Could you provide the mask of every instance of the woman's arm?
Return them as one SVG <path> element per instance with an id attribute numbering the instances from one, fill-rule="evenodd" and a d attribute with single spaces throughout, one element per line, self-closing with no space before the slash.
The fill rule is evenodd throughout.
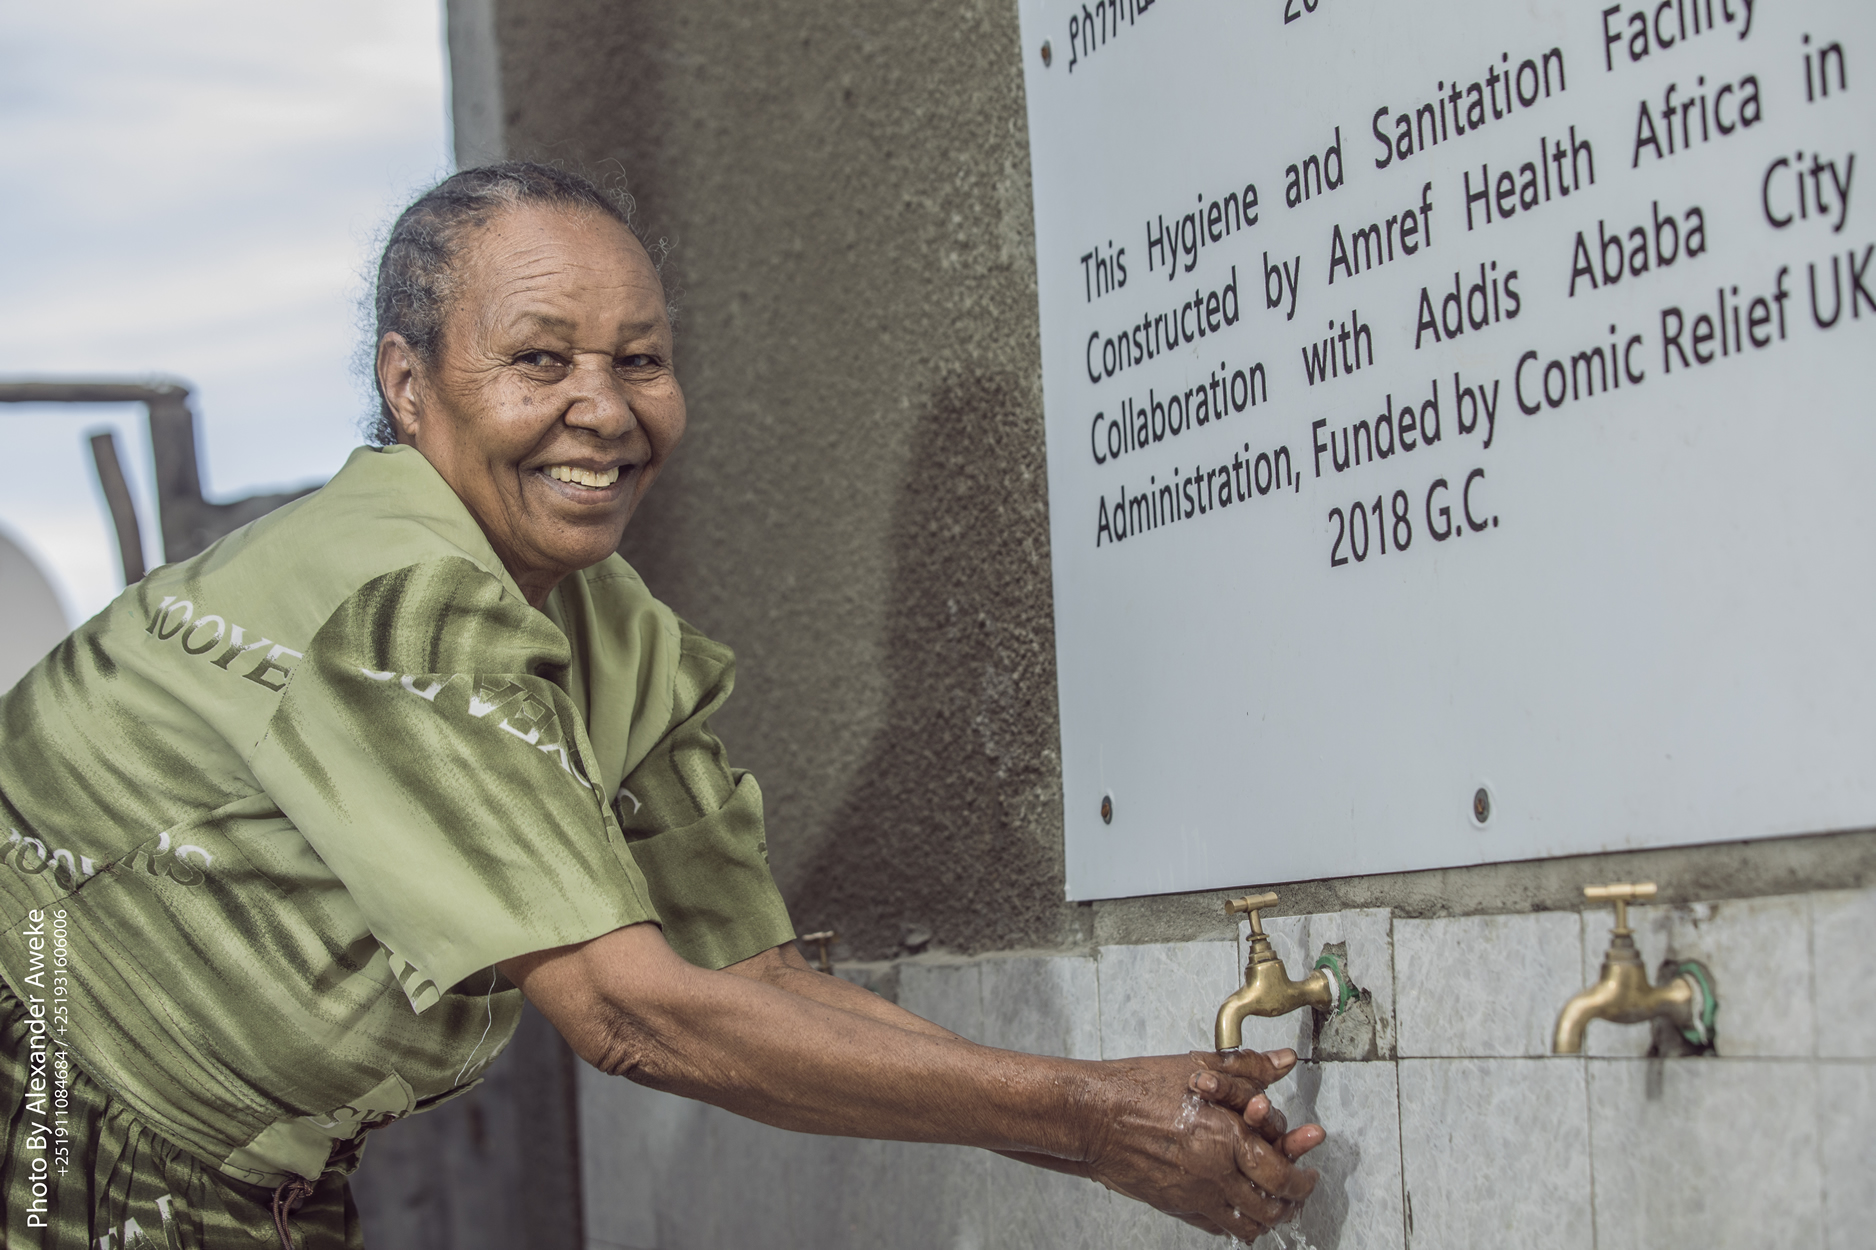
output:
<path id="1" fill-rule="evenodd" d="M 726 967 L 723 971 L 767 984 L 780 989 L 896 1027 L 930 1036 L 954 1040 L 963 1040 L 955 1034 L 900 1007 L 877 994 L 839 978 L 815 971 L 792 944 L 785 944 Z"/>
<path id="2" fill-rule="evenodd" d="M 1237 1116 L 1185 1096 L 1195 1064 L 1186 1056 L 1099 1063 L 1032 1056 L 977 1046 L 920 1021 L 917 1029 L 898 1022 L 906 1014 L 857 988 L 836 989 L 831 977 L 804 984 L 784 967 L 750 976 L 699 969 L 672 953 L 656 926 L 641 923 L 584 943 L 508 960 L 502 969 L 552 1021 L 581 1056 L 602 1070 L 794 1131 L 978 1146 L 1008 1152 L 1043 1154 L 1084 1167 L 1091 1178 L 1170 1213 L 1249 1239 L 1291 1215 L 1317 1179 L 1260 1138 Z"/>
<path id="3" fill-rule="evenodd" d="M 1187 1088 L 1207 1101 L 1227 1106 L 1243 1115 L 1246 1123 L 1293 1161 L 1320 1143 L 1325 1135 L 1319 1126 L 1306 1125 L 1290 1133 L 1284 1115 L 1273 1107 L 1262 1091 L 1289 1073 L 1296 1060 L 1295 1051 L 1283 1050 L 1268 1055 L 1249 1050 L 1225 1056 L 1194 1054 Z M 858 985 L 815 971 L 794 945 L 789 942 L 723 969 L 892 1026 L 937 1037 L 966 1040 Z M 1002 1150 L 997 1152 L 1019 1162 L 1087 1178 L 1090 1174 L 1086 1163 L 1032 1152 Z"/>

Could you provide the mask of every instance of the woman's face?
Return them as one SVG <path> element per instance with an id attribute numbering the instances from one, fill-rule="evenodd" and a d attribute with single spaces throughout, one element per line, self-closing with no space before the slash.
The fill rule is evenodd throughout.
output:
<path id="1" fill-rule="evenodd" d="M 398 334 L 387 334 L 379 347 L 377 370 L 404 442 L 416 446 L 466 504 L 522 590 L 536 607 L 566 574 L 596 564 L 615 549 L 629 518 L 684 431 L 687 410 L 672 368 L 672 339 L 661 281 L 645 251 L 627 229 L 601 214 L 525 205 L 499 215 L 467 241 L 457 264 L 458 283 L 433 368 L 422 365 Z"/>

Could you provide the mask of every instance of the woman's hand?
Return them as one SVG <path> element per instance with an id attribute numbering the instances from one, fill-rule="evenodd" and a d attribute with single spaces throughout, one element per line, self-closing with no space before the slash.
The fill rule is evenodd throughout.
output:
<path id="1" fill-rule="evenodd" d="M 1314 1124 L 1286 1133 L 1282 1117 L 1262 1094 L 1262 1085 L 1279 1078 L 1295 1062 L 1293 1053 L 1279 1052 L 1287 1061 L 1260 1055 L 1231 1058 L 1210 1102 L 1195 1092 L 1208 1078 L 1222 1075 L 1195 1062 L 1208 1056 L 1170 1056 L 1109 1062 L 1114 1104 L 1086 1172 L 1094 1180 L 1214 1234 L 1229 1233 L 1248 1243 L 1270 1228 L 1292 1219 L 1317 1182 L 1317 1174 L 1292 1162 L 1324 1139 L 1323 1130 Z"/>
<path id="2" fill-rule="evenodd" d="M 1249 1050 L 1226 1052 L 1190 1051 L 1190 1058 L 1200 1070 L 1193 1073 L 1188 1087 L 1201 1098 L 1240 1113 L 1269 1142 L 1279 1146 L 1292 1161 L 1322 1142 L 1326 1135 L 1319 1125 L 1306 1125 L 1289 1132 L 1284 1114 L 1273 1107 L 1263 1091 L 1293 1070 L 1298 1056 L 1288 1048 L 1266 1053 Z"/>

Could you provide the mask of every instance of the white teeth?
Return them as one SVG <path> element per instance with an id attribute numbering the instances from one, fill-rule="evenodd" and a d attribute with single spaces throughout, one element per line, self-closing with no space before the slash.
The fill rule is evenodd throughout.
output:
<path id="1" fill-rule="evenodd" d="M 560 481 L 595 489 L 600 489 L 611 486 L 618 480 L 620 470 L 616 467 L 599 472 L 595 472 L 568 465 L 553 465 L 545 470 L 548 476 Z"/>

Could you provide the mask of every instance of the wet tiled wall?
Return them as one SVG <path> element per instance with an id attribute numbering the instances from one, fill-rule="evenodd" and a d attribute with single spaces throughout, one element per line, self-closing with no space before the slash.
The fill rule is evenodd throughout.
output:
<path id="1" fill-rule="evenodd" d="M 1876 891 L 1841 891 L 1631 910 L 1649 969 L 1669 957 L 1706 962 L 1721 1000 L 1716 1055 L 1649 1059 L 1650 1027 L 1591 1023 L 1584 1057 L 1547 1054 L 1558 1008 L 1596 976 L 1612 919 L 1607 911 L 1406 919 L 1371 910 L 1273 919 L 1266 928 L 1295 976 L 1336 942 L 1367 1001 L 1317 1037 L 1307 1014 L 1246 1022 L 1246 1045 L 1296 1048 L 1307 1060 L 1274 1092 L 1294 1123 L 1318 1119 L 1332 1136 L 1312 1157 L 1323 1179 L 1289 1245 L 1338 1250 L 1418 1246 L 1446 1250 L 1614 1250 L 1690 1246 L 1862 1250 L 1876 1241 Z M 1168 1248 L 1222 1244 L 1087 1182 L 1039 1171 L 979 1151 L 796 1136 L 585 1071 L 581 1099 L 587 1236 L 591 1250 L 816 1250 L 930 1247 Z M 990 1045 L 1075 1057 L 1114 1057 L 1208 1046 L 1215 1006 L 1241 980 L 1241 941 L 1102 947 L 1088 954 L 909 960 L 900 966 L 898 1000 L 909 1009 Z"/>

